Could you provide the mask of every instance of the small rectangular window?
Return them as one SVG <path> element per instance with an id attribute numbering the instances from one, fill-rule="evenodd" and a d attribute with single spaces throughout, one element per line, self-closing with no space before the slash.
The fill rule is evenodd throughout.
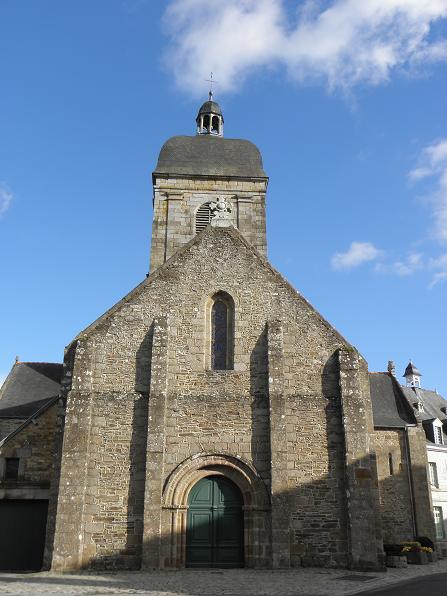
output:
<path id="1" fill-rule="evenodd" d="M 433 509 L 436 534 L 436 538 L 438 539 L 442 539 L 445 537 L 444 526 L 444 522 L 443 518 L 442 507 L 436 505 Z"/>
<path id="2" fill-rule="evenodd" d="M 434 426 L 434 435 L 435 443 L 438 444 L 443 444 L 443 435 L 442 428 L 438 426 Z"/>
<path id="3" fill-rule="evenodd" d="M 4 480 L 17 480 L 19 471 L 19 458 L 5 458 L 5 469 Z"/>
<path id="4" fill-rule="evenodd" d="M 436 488 L 439 488 L 438 478 L 437 469 L 436 463 L 432 462 L 428 462 L 429 476 L 429 480 L 431 485 Z"/>

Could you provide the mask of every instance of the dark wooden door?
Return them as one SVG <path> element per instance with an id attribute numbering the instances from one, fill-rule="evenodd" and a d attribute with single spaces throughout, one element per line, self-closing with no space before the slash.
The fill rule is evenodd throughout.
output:
<path id="1" fill-rule="evenodd" d="M 0 500 L 0 570 L 7 571 L 37 571 L 41 569 L 45 542 L 48 501 L 44 500 Z"/>
<path id="2" fill-rule="evenodd" d="M 201 479 L 191 490 L 188 501 L 187 533 L 186 542 L 186 567 L 243 567 L 243 526 L 242 495 L 234 483 L 221 476 L 212 476 Z"/>

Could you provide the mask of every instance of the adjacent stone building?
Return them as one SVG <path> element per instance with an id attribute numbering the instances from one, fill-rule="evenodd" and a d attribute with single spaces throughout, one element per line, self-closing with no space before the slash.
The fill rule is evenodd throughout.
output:
<path id="1" fill-rule="evenodd" d="M 427 456 L 425 436 L 422 420 L 408 402 L 401 386 L 395 377 L 394 364 L 390 361 L 387 373 L 370 373 L 370 385 L 375 433 L 373 441 L 377 460 L 379 492 L 384 544 L 397 543 L 408 540 L 408 536 L 427 536 L 434 541 L 434 533 L 431 502 L 427 476 Z"/>
<path id="2" fill-rule="evenodd" d="M 424 430 L 426 441 L 428 464 L 428 474 L 431 492 L 437 542 L 440 550 L 447 556 L 447 419 L 447 401 L 436 391 L 422 388 L 421 381 L 421 374 L 414 364 L 410 361 L 403 375 L 406 381 L 406 386 L 401 388 L 410 406 L 415 412 Z"/>
<path id="3" fill-rule="evenodd" d="M 426 473 L 425 436 L 409 412 L 398 412 L 398 424 L 376 424 L 372 406 L 368 368 L 364 358 L 266 260 L 265 204 L 268 181 L 259 150 L 249 141 L 223 138 L 223 113 L 211 97 L 198 111 L 196 136 L 175 137 L 164 143 L 153 175 L 154 205 L 150 273 L 144 281 L 78 336 L 66 349 L 60 397 L 47 406 L 55 415 L 48 441 L 55 446 L 49 497 L 44 565 L 53 569 L 224 567 L 284 568 L 302 565 L 343 566 L 360 569 L 383 568 L 383 537 L 413 538 L 416 530 L 400 510 L 393 516 L 394 503 L 400 493 L 405 507 L 411 501 L 419 533 L 434 537 Z M 387 484 L 381 458 L 396 452 L 396 477 L 391 488 Z M 418 491 L 407 482 L 409 465 L 418 479 Z"/>
<path id="4" fill-rule="evenodd" d="M 58 407 L 62 369 L 62 364 L 23 362 L 17 361 L 0 389 L 0 569 L 16 570 L 27 569 L 39 569 L 42 565 L 42 556 L 45 542 L 47 514 L 58 413 Z"/>

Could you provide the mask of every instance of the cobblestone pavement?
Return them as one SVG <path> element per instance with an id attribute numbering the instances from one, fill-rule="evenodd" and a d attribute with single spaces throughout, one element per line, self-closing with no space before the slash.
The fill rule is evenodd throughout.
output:
<path id="1" fill-rule="evenodd" d="M 291 570 L 260 571 L 248 570 L 195 570 L 136 572 L 59 574 L 47 572 L 23 574 L 0 573 L 0 594 L 23 595 L 34 594 L 87 595 L 144 594 L 150 596 L 197 596 L 201 595 L 242 596 L 258 595 L 269 596 L 303 595 L 312 596 L 337 596 L 353 594 L 363 591 L 382 588 L 426 575 L 447 572 L 447 559 L 432 564 L 420 566 L 411 566 L 406 569 L 390 569 L 385 573 L 371 572 L 365 573 L 337 570 L 306 568 Z"/>

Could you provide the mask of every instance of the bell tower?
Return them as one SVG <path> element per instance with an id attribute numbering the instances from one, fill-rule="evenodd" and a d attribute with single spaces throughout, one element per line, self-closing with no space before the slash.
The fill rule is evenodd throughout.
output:
<path id="1" fill-rule="evenodd" d="M 159 267 L 180 248 L 208 225 L 226 226 L 231 225 L 237 228 L 244 236 L 262 255 L 266 256 L 266 237 L 265 202 L 268 178 L 264 171 L 260 152 L 254 144 L 247 140 L 223 138 L 224 118 L 220 107 L 210 90 L 208 100 L 200 107 L 196 119 L 196 134 L 192 136 L 176 136 L 171 138 L 162 146 L 156 167 L 152 175 L 154 195 L 153 202 L 154 212 L 153 217 L 150 272 Z"/>
<path id="2" fill-rule="evenodd" d="M 203 134 L 223 136 L 223 127 L 224 119 L 219 105 L 213 101 L 213 93 L 210 89 L 209 98 L 200 108 L 196 119 L 197 127 L 197 134 L 201 135 Z"/>

